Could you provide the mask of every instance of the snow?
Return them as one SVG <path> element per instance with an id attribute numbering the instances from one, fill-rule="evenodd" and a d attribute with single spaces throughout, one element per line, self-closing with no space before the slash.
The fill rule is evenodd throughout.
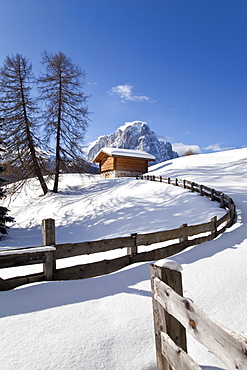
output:
<path id="1" fill-rule="evenodd" d="M 124 131 L 127 127 L 132 126 L 133 126 L 133 124 L 139 125 L 140 126 L 144 126 L 142 125 L 146 124 L 146 122 L 138 121 L 132 121 L 130 122 L 125 122 L 125 124 L 119 127 L 118 130 Z"/>
<path id="2" fill-rule="evenodd" d="M 14 249 L 10 250 L 0 250 L 0 256 L 15 255 L 20 254 L 31 253 L 44 252 L 55 251 L 56 249 L 55 247 L 49 246 L 43 246 L 45 247 L 29 248 Z"/>
<path id="3" fill-rule="evenodd" d="M 108 147 L 105 147 L 101 149 L 94 159 L 93 162 L 95 161 L 99 154 L 103 152 L 104 153 L 111 156 L 116 156 L 129 157 L 145 159 L 151 160 L 155 160 L 155 157 L 152 155 L 144 151 L 136 150 L 124 149 Z"/>
<path id="4" fill-rule="evenodd" d="M 156 267 L 157 266 L 166 268 L 170 270 L 173 270 L 178 272 L 182 272 L 183 269 L 181 265 L 175 261 L 174 261 L 170 259 L 162 259 L 155 262 Z"/>
<path id="5" fill-rule="evenodd" d="M 22 286 L 14 290 L 0 292 L 0 342 L 1 370 L 81 369 L 90 370 L 155 370 L 156 366 L 150 285 L 149 263 L 138 263 L 108 275 L 85 280 L 36 283 Z M 54 218 L 56 223 L 56 238 L 58 243 L 75 242 L 129 235 L 134 232 L 143 233 L 178 227 L 185 223 L 189 225 L 207 221 L 216 214 L 219 218 L 226 212 L 214 202 L 183 189 L 160 183 L 128 178 L 112 179 L 101 179 L 97 176 L 71 174 L 62 177 L 58 194 L 49 193 L 43 197 L 30 179 L 30 188 L 24 190 L 7 205 L 16 221 L 9 234 L 0 241 L 1 250 L 41 246 L 41 223 L 43 218 Z M 247 338 L 247 292 L 246 288 L 247 270 L 247 236 L 246 232 L 247 214 L 247 148 L 236 150 L 178 158 L 151 167 L 151 174 L 182 178 L 206 185 L 224 192 L 234 199 L 237 209 L 238 221 L 222 235 L 210 242 L 190 248 L 169 259 L 182 266 L 184 295 L 192 300 L 215 320 L 241 335 Z M 188 335 L 188 347 L 190 356 L 200 364 L 204 370 L 221 370 L 225 367 L 210 353 Z M 74 257 L 60 262 L 60 266 L 71 263 L 78 263 L 115 256 L 114 252 L 108 252 L 107 257 L 97 256 Z M 1 270 L 0 275 L 3 279 L 7 274 L 15 274 L 15 268 Z M 155 263 L 166 263 L 162 260 Z"/>

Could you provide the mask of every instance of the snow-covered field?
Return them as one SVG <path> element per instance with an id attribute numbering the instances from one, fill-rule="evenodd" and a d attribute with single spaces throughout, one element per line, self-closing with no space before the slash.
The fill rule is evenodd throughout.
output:
<path id="1" fill-rule="evenodd" d="M 30 284 L 11 291 L 0 292 L 0 346 L 1 370 L 83 369 L 88 370 L 155 370 L 156 366 L 149 273 L 149 263 L 140 263 L 109 275 L 86 280 Z M 54 218 L 56 222 L 56 239 L 58 243 L 75 242 L 121 236 L 136 232 L 141 233 L 178 227 L 184 223 L 193 224 L 207 221 L 214 215 L 220 216 L 225 213 L 217 204 L 183 189 L 159 183 L 123 178 L 119 179 L 103 180 L 96 176 L 65 175 L 62 179 L 59 193 L 40 196 L 40 191 L 32 184 L 18 195 L 8 206 L 16 220 L 8 235 L 0 241 L 0 249 L 41 245 L 41 221 L 45 218 Z M 150 168 L 151 174 L 183 178 L 207 185 L 221 191 L 232 197 L 237 206 L 238 222 L 214 241 L 193 247 L 171 258 L 183 266 L 184 295 L 189 297 L 215 319 L 243 336 L 247 337 L 247 292 L 246 288 L 247 240 L 246 224 L 247 220 L 247 148 L 236 150 L 178 158 Z M 224 369 L 223 365 L 190 337 L 188 337 L 189 353 L 204 369 Z M 93 257 L 78 257 L 62 262 L 59 266 L 90 261 Z M 16 274 L 16 269 L 0 270 L 0 276 L 4 278 Z M 107 258 L 111 257 L 113 252 L 109 252 Z M 103 256 L 93 256 L 97 259 Z"/>

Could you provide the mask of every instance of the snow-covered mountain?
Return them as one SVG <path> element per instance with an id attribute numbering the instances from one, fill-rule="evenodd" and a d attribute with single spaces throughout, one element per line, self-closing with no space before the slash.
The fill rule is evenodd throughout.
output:
<path id="1" fill-rule="evenodd" d="M 118 148 L 138 150 L 142 150 L 155 156 L 156 161 L 151 164 L 158 163 L 178 157 L 178 154 L 172 150 L 172 146 L 170 142 L 160 141 L 157 136 L 150 128 L 147 123 L 139 121 L 135 121 L 133 122 L 129 122 L 122 126 L 118 128 L 116 132 L 109 135 L 101 136 L 94 142 L 90 146 L 88 152 L 88 160 L 92 161 L 101 148 L 106 147 L 113 147 Z"/>

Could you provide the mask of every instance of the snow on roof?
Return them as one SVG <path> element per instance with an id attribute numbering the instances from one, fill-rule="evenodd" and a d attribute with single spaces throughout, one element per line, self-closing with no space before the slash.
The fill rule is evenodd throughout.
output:
<path id="1" fill-rule="evenodd" d="M 104 147 L 98 152 L 93 161 L 93 162 L 96 161 L 96 160 L 101 153 L 104 153 L 110 156 L 117 156 L 128 157 L 145 159 L 150 160 L 155 160 L 155 157 L 152 155 L 144 151 L 136 150 L 125 149 L 108 147 Z"/>

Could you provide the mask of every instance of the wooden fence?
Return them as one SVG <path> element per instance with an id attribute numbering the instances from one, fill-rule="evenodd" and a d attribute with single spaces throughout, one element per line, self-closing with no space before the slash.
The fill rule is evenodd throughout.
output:
<path id="1" fill-rule="evenodd" d="M 189 298 L 183 298 L 182 277 L 177 265 L 174 269 L 151 264 L 151 279 L 154 321 L 156 347 L 157 367 L 158 370 L 197 370 L 202 369 L 187 353 L 186 334 L 186 330 L 199 342 L 203 345 L 220 360 L 229 369 L 247 370 L 247 339 L 239 335 L 217 323 L 202 310 L 195 305 Z"/>
<path id="2" fill-rule="evenodd" d="M 10 278 L 5 280 L 0 278 L 0 290 L 12 289 L 20 285 L 47 280 L 70 280 L 88 278 L 94 277 L 110 273 L 137 262 L 153 261 L 171 256 L 180 252 L 188 247 L 203 243 L 212 240 L 233 224 L 236 216 L 235 205 L 233 201 L 229 196 L 208 187 L 185 180 L 167 178 L 147 175 L 139 178 L 143 179 L 162 182 L 187 189 L 209 198 L 213 201 L 219 202 L 221 207 L 226 209 L 225 215 L 219 219 L 215 216 L 210 221 L 201 224 L 191 225 L 183 224 L 180 228 L 143 234 L 131 234 L 130 236 L 76 243 L 56 244 L 55 237 L 55 221 L 51 219 L 42 220 L 42 247 L 30 248 L 0 251 L 0 269 L 4 268 L 36 264 L 44 264 L 43 272 Z M 108 252 L 117 249 L 126 249 L 126 254 L 120 257 L 108 260 L 62 268 L 56 269 L 56 260 L 76 256 L 104 252 Z M 139 253 L 138 246 L 146 246 L 163 242 L 167 242 L 165 246 L 161 244 L 151 250 Z"/>

